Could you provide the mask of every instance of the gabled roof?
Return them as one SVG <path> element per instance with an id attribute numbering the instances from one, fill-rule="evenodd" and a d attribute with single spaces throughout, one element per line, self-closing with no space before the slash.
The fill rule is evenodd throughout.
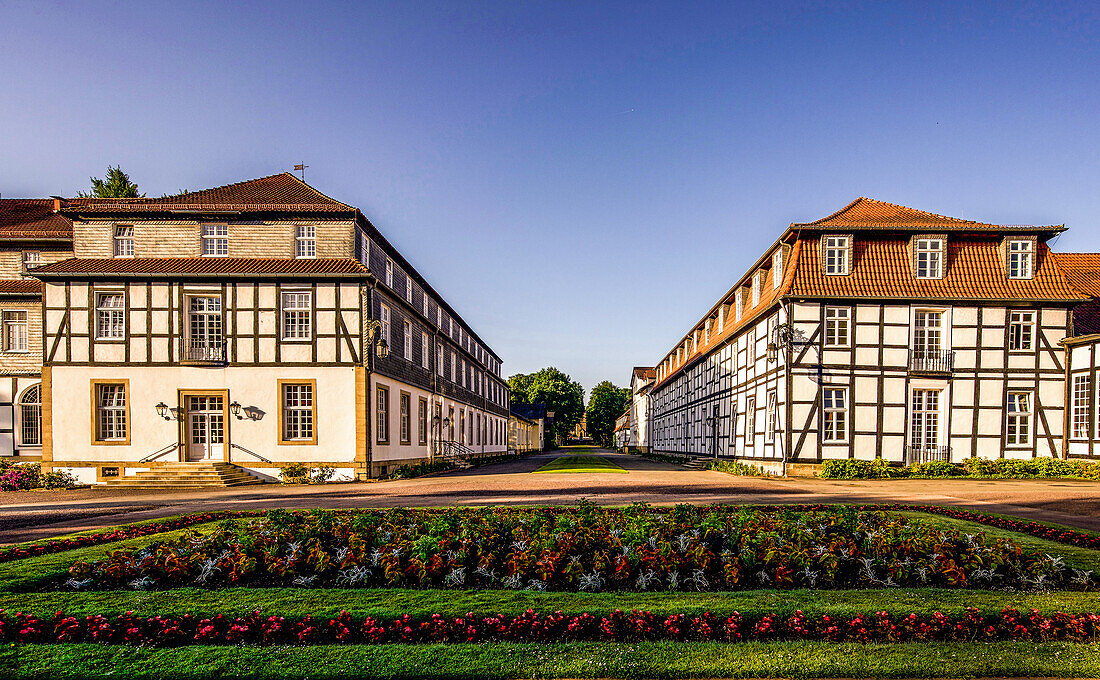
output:
<path id="1" fill-rule="evenodd" d="M 300 212 L 304 213 L 331 212 L 358 212 L 355 208 L 326 196 L 290 173 L 283 173 L 198 191 L 157 198 L 71 198 L 63 212 L 70 214 L 117 214 L 183 212 Z"/>
<path id="2" fill-rule="evenodd" d="M 510 404 L 510 411 L 517 416 L 526 420 L 533 421 L 547 417 L 547 409 L 545 404 Z"/>
<path id="3" fill-rule="evenodd" d="M 651 379 L 656 377 L 656 369 L 652 367 L 633 367 L 633 376 L 643 379 Z"/>
<path id="4" fill-rule="evenodd" d="M 54 199 L 0 199 L 0 239 L 15 239 L 26 240 L 49 239 L 72 240 L 72 223 L 69 218 L 54 211 Z"/>
<path id="5" fill-rule="evenodd" d="M 89 277 L 142 278 L 187 276 L 236 277 L 303 276 L 369 278 L 369 270 L 356 260 L 344 258 L 323 259 L 258 258 L 193 257 L 175 258 L 71 258 L 36 268 L 30 274 L 43 279 L 69 279 Z"/>
<path id="6" fill-rule="evenodd" d="M 815 228 L 862 230 L 868 229 L 877 230 L 951 231 L 994 231 L 1059 232 L 1064 230 L 1064 226 L 1000 225 L 950 217 L 864 197 L 860 197 L 838 211 L 826 217 L 811 222 L 791 223 L 791 230 Z"/>

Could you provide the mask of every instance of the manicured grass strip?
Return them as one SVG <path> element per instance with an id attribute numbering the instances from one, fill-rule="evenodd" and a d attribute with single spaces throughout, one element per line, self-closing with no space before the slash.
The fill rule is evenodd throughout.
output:
<path id="1" fill-rule="evenodd" d="M 589 454 L 590 455 L 574 455 L 558 457 L 539 468 L 533 473 L 618 473 L 627 474 L 626 470 L 603 457 Z"/>
<path id="2" fill-rule="evenodd" d="M 1100 666 L 1100 644 L 1025 642 L 965 643 L 847 644 L 808 642 L 739 643 L 617 643 L 400 645 L 272 648 L 197 646 L 161 649 L 82 644 L 60 645 L 17 645 L 0 650 L 0 665 L 17 678 L 116 677 L 153 678 L 434 678 L 514 678 L 518 677 L 583 678 L 639 677 L 656 678 L 863 677 L 1073 677 L 1094 676 Z"/>
<path id="3" fill-rule="evenodd" d="M 918 512 L 899 512 L 898 514 L 914 521 L 948 530 L 955 530 L 965 533 L 977 534 L 984 533 L 988 536 L 1010 540 L 1020 545 L 1027 551 L 1065 557 L 1067 563 L 1078 568 L 1100 572 L 1100 550 L 1092 549 L 1059 543 L 1027 534 L 960 519 Z"/>
<path id="4" fill-rule="evenodd" d="M 191 532 L 207 533 L 214 530 L 218 522 L 210 522 L 203 524 L 197 524 L 181 529 L 148 535 L 137 538 L 107 543 L 55 553 L 15 560 L 0 564 L 0 594 L 4 591 L 20 591 L 39 587 L 50 581 L 66 575 L 69 567 L 76 561 L 92 561 L 104 558 L 112 551 L 130 548 L 141 548 L 154 543 L 169 541 Z M 238 522 L 247 520 L 230 520 Z"/>
<path id="5" fill-rule="evenodd" d="M 771 613 L 787 617 L 799 609 L 808 615 L 852 616 L 880 611 L 924 615 L 939 611 L 953 615 L 972 607 L 992 616 L 1008 606 L 1026 612 L 1036 608 L 1041 613 L 1096 611 L 1098 604 L 1097 593 L 1066 592 L 1018 593 L 937 589 L 744 591 L 689 593 L 582 593 L 493 590 L 446 591 L 438 590 L 362 589 L 233 588 L 217 590 L 186 588 L 160 592 L 107 591 L 76 593 L 0 593 L 0 607 L 10 612 L 20 611 L 46 618 L 60 610 L 73 615 L 117 615 L 131 610 L 137 616 L 180 615 L 239 617 L 259 609 L 264 615 L 331 617 L 345 610 L 359 616 L 391 619 L 406 615 L 425 618 L 437 613 L 446 617 L 460 617 L 467 613 L 517 615 L 527 610 L 608 616 L 615 610 L 646 610 L 658 614 L 728 614 L 737 611 L 750 618 Z"/>

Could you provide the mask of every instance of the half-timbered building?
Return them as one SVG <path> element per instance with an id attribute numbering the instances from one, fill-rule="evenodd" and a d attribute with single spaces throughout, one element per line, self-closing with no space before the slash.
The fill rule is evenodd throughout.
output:
<path id="1" fill-rule="evenodd" d="M 1067 369 L 1066 378 L 1066 406 L 1064 436 L 1064 446 L 1068 457 L 1100 458 L 1100 372 L 1100 253 L 1057 253 L 1055 257 L 1070 286 L 1089 300 L 1073 309 L 1071 330 L 1072 334 L 1063 341 L 1066 352 Z"/>
<path id="2" fill-rule="evenodd" d="M 42 284 L 30 275 L 36 267 L 72 256 L 72 231 L 70 219 L 61 214 L 62 200 L 57 198 L 41 199 L 0 199 L 0 456 L 13 456 L 22 461 L 38 461 L 41 456 L 43 439 L 41 401 Z"/>
<path id="3" fill-rule="evenodd" d="M 674 453 L 742 458 L 775 470 L 837 458 L 884 459 L 892 462 L 1062 455 L 1067 363 L 1059 343 L 1071 332 L 1071 309 L 1086 298 L 1068 284 L 1046 243 L 1065 228 L 990 224 L 942 216 L 862 197 L 824 219 L 791 225 L 780 237 L 660 362 L 650 396 L 654 449 Z"/>
<path id="4" fill-rule="evenodd" d="M 88 483 L 181 471 L 187 463 L 229 463 L 268 479 L 289 462 L 336 468 L 338 480 L 384 475 L 399 466 L 424 461 L 445 446 L 469 453 L 504 452 L 507 444 L 508 392 L 500 376 L 500 358 L 359 210 L 329 197 L 286 173 L 212 189 L 159 198 L 121 199 L 71 199 L 60 212 L 72 222 L 74 257 L 35 269 L 45 288 L 42 342 L 43 464 L 69 470 Z"/>

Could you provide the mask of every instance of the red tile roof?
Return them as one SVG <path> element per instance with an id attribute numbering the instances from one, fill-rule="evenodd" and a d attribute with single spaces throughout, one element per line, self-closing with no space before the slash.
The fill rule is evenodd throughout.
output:
<path id="1" fill-rule="evenodd" d="M 789 294 L 794 297 L 881 298 L 918 298 L 992 300 L 1080 300 L 1084 297 L 1068 285 L 1045 244 L 1037 244 L 1038 262 L 1034 278 L 1026 280 L 1008 279 L 999 251 L 999 239 L 962 236 L 948 239 L 945 275 L 942 279 L 917 279 L 912 274 L 906 238 L 855 237 L 850 274 L 841 276 L 825 275 L 821 266 L 820 239 L 803 239 L 806 256 L 801 258 Z"/>
<path id="2" fill-rule="evenodd" d="M 33 276 L 45 278 L 74 278 L 84 276 L 166 276 L 185 275 L 208 276 L 257 276 L 274 275 L 341 276 L 361 277 L 369 275 L 369 270 L 355 259 L 234 258 L 216 257 L 202 258 L 182 257 L 178 258 L 125 258 L 111 259 L 89 258 L 71 258 L 39 267 L 33 270 Z"/>
<path id="3" fill-rule="evenodd" d="M 67 217 L 54 211 L 54 199 L 0 199 L 0 239 L 72 239 L 72 221 Z"/>
<path id="4" fill-rule="evenodd" d="M 42 282 L 35 280 L 0 280 L 0 295 L 29 296 L 41 295 L 43 287 Z"/>
<path id="5" fill-rule="evenodd" d="M 1054 253 L 1054 258 L 1070 286 L 1079 293 L 1089 297 L 1089 301 L 1074 308 L 1072 313 L 1074 336 L 1089 335 L 1100 333 L 1100 253 Z"/>
<path id="6" fill-rule="evenodd" d="M 271 212 L 356 212 L 355 208 L 324 195 L 290 173 L 281 173 L 276 175 L 239 182 L 219 187 L 159 198 L 76 198 L 70 200 L 66 212 L 73 214 L 104 213 L 146 213 L 192 211 Z"/>
<path id="7" fill-rule="evenodd" d="M 838 211 L 826 217 L 810 222 L 791 224 L 791 229 L 820 228 L 861 230 L 866 229 L 882 230 L 977 231 L 1063 231 L 1064 226 L 999 225 L 949 217 L 864 197 L 860 197 Z"/>

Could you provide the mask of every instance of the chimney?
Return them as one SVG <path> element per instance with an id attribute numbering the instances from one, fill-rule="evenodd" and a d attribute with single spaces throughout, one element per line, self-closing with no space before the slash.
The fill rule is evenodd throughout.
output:
<path id="1" fill-rule="evenodd" d="M 53 212 L 59 212 L 63 207 L 67 207 L 67 202 L 64 198 L 55 195 L 50 197 L 53 199 Z"/>

